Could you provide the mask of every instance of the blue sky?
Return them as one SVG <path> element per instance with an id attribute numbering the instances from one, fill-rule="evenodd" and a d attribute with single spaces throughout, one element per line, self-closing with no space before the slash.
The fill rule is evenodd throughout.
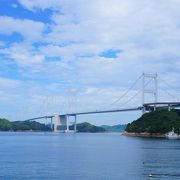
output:
<path id="1" fill-rule="evenodd" d="M 73 111 L 83 111 L 100 109 L 110 104 L 121 96 L 141 74 L 142 72 L 153 73 L 157 72 L 160 77 L 172 85 L 172 89 L 168 89 L 163 83 L 159 82 L 159 86 L 167 89 L 176 97 L 180 96 L 174 89 L 179 90 L 180 53 L 180 0 L 125 0 L 67 0 L 0 0 L 0 93 L 1 101 L 0 108 L 1 116 L 14 120 L 22 120 L 31 117 L 47 114 L 63 113 Z M 123 113 L 104 115 L 98 115 L 79 117 L 79 121 L 89 121 L 95 124 L 110 124 L 127 123 L 137 118 L 141 113 Z M 110 108 L 118 108 L 132 96 L 137 93 L 141 86 L 140 81 L 135 88 L 130 91 L 130 94 L 112 107 Z M 129 107 L 138 106 L 141 102 L 141 94 L 126 106 Z M 159 92 L 159 98 L 165 100 L 174 97 L 167 97 L 167 93 Z"/>

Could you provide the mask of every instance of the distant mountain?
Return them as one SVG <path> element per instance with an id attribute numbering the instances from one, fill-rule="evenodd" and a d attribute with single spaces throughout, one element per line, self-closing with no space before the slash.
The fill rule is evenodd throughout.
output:
<path id="1" fill-rule="evenodd" d="M 100 127 L 104 128 L 107 132 L 123 132 L 126 128 L 127 125 L 123 125 L 119 124 L 120 125 L 115 125 L 111 126 L 107 125 L 103 125 Z"/>

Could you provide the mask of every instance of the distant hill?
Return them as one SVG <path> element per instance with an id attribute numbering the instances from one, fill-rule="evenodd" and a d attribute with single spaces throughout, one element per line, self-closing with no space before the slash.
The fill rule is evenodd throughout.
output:
<path id="1" fill-rule="evenodd" d="M 48 125 L 42 124 L 38 122 L 34 121 L 14 121 L 12 122 L 6 119 L 0 119 L 0 131 L 32 131 L 30 130 L 35 131 L 51 131 L 50 127 Z"/>
<path id="2" fill-rule="evenodd" d="M 176 133 L 180 134 L 180 110 L 170 110 L 172 111 L 164 110 L 157 110 L 157 111 L 146 113 L 140 117 L 140 118 L 133 122 L 128 124 L 126 130 L 127 133 L 146 133 L 153 134 L 157 133 L 164 134 L 172 130 L 172 128 L 174 128 Z"/>
<path id="3" fill-rule="evenodd" d="M 51 131 L 50 125 L 46 125 L 35 121 L 12 121 L 12 122 L 6 119 L 0 119 L 0 131 Z M 77 124 L 77 132 L 87 132 L 94 133 L 99 132 L 103 132 L 107 131 L 102 127 L 99 127 L 86 122 L 82 123 Z M 70 129 L 73 130 L 74 128 L 74 126 L 70 126 Z"/>
<path id="4" fill-rule="evenodd" d="M 78 123 L 77 126 L 77 132 L 86 132 L 95 133 L 100 132 L 104 132 L 107 130 L 105 128 L 96 126 L 91 124 L 87 122 L 82 122 L 84 123 Z M 74 126 L 71 126 L 70 129 L 73 130 L 74 128 Z"/>
<path id="5" fill-rule="evenodd" d="M 126 128 L 127 125 L 123 125 L 119 124 L 120 125 L 115 125 L 111 126 L 107 125 L 103 125 L 100 127 L 104 128 L 107 132 L 123 132 Z"/>
<path id="6" fill-rule="evenodd" d="M 0 131 L 7 131 L 11 130 L 12 126 L 10 121 L 6 119 L 0 119 Z"/>
<path id="7" fill-rule="evenodd" d="M 30 130 L 35 131 L 51 131 L 51 129 L 49 125 L 47 125 L 34 121 L 13 121 L 15 122 L 11 122 L 13 132 L 14 131 L 26 131 Z"/>

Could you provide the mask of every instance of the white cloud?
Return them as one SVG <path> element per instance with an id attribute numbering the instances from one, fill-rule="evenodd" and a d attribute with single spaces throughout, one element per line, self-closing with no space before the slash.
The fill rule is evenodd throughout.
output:
<path id="1" fill-rule="evenodd" d="M 16 43 L 11 46 L 7 48 L 4 48 L 0 49 L 0 53 L 7 56 L 7 57 L 12 59 L 15 60 L 16 64 L 19 65 L 26 66 L 34 64 L 38 64 L 42 63 L 44 59 L 44 55 L 37 53 L 37 51 L 30 44 L 24 43 Z"/>
<path id="2" fill-rule="evenodd" d="M 96 55 L 109 48 L 121 49 L 125 50 L 119 58 L 123 64 L 131 59 L 138 64 L 143 64 L 141 59 L 151 59 L 157 61 L 170 57 L 178 55 L 177 51 L 178 49 L 179 35 L 178 20 L 180 14 L 177 7 L 178 7 L 179 1 L 168 1 L 161 3 L 154 0 L 150 1 L 138 1 L 130 0 L 126 1 L 118 0 L 104 1 L 106 0 L 90 1 L 84 1 L 80 0 L 74 1 L 48 1 L 42 2 L 41 0 L 35 1 L 23 0 L 19 2 L 30 9 L 38 8 L 42 9 L 49 8 L 60 8 L 61 14 L 56 10 L 52 18 L 52 19 L 56 24 L 51 26 L 51 31 L 44 40 L 52 44 L 42 48 L 40 52 L 51 56 L 56 55 L 67 59 L 76 60 L 77 56 Z M 59 44 L 61 46 L 67 44 L 64 48 L 58 46 Z M 92 57 L 94 60 L 96 57 Z"/>
<path id="3" fill-rule="evenodd" d="M 44 30 L 44 24 L 41 22 L 37 22 L 32 20 L 22 19 L 16 19 L 12 17 L 4 16 L 0 16 L 0 32 L 1 34 L 5 34 L 9 35 L 15 32 L 21 34 L 25 40 L 36 41 L 41 39 L 42 38 L 42 34 Z"/>
<path id="4" fill-rule="evenodd" d="M 4 78 L 0 77 L 0 82 L 1 86 L 0 89 L 7 89 L 5 90 L 10 89 L 11 89 L 19 87 L 20 83 L 18 80 L 8 79 L 10 78 Z"/>
<path id="5" fill-rule="evenodd" d="M 30 10 L 36 9 L 36 8 L 40 9 L 44 9 L 43 10 L 47 8 L 54 8 L 56 9 L 62 4 L 63 0 L 62 1 L 56 0 L 51 1 L 53 0 L 45 0 L 47 1 L 41 0 L 19 0 L 19 4 L 20 3 L 26 8 Z"/>
<path id="6" fill-rule="evenodd" d="M 134 79 L 140 75 L 142 71 L 149 72 L 157 72 L 175 84 L 178 84 L 179 77 L 180 41 L 180 22 L 179 24 L 180 13 L 179 9 L 180 5 L 180 0 L 150 0 L 90 0 L 61 0 L 63 1 L 55 0 L 19 0 L 19 3 L 29 10 L 36 11 L 47 9 L 51 10 L 53 14 L 51 20 L 54 22 L 50 24 L 23 19 L 16 19 L 12 17 L 0 17 L 0 33 L 5 34 L 20 33 L 27 42 L 13 44 L 9 47 L 0 50 L 0 53 L 13 60 L 18 66 L 22 76 L 28 78 L 35 80 L 31 85 L 30 91 L 32 95 L 37 93 L 41 94 L 45 93 L 54 95 L 57 100 L 54 106 L 62 107 L 67 105 L 66 100 L 66 91 L 74 88 L 78 91 L 77 96 L 79 96 L 78 104 L 79 110 L 85 110 L 86 107 L 92 108 L 98 108 L 102 104 L 107 104 L 111 101 L 119 97 L 125 89 L 129 87 Z M 117 58 L 113 58 L 99 57 L 99 54 L 109 49 L 118 49 L 122 50 Z M 37 96 L 33 95 L 32 105 L 41 100 L 41 95 Z M 34 46 L 32 42 L 38 42 L 43 45 Z M 42 87 L 42 79 L 48 85 Z M 49 28 L 48 32 L 43 31 L 47 28 Z M 172 74 L 173 78 L 168 79 Z"/>
<path id="7" fill-rule="evenodd" d="M 5 42 L 1 41 L 0 42 L 0 48 L 4 46 L 5 44 Z"/>

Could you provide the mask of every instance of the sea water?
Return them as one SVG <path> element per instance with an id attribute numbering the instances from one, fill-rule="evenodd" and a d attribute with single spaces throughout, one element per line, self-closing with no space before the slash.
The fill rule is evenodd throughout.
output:
<path id="1" fill-rule="evenodd" d="M 49 179 L 76 180 L 125 180 L 164 179 L 180 179 L 180 140 L 154 139 L 149 138 L 127 137 L 123 136 L 119 133 L 73 133 L 69 134 L 57 133 L 41 133 L 34 132 L 30 133 L 0 132 L 0 179 L 8 180 L 11 179 L 23 179 L 44 180 Z"/>

